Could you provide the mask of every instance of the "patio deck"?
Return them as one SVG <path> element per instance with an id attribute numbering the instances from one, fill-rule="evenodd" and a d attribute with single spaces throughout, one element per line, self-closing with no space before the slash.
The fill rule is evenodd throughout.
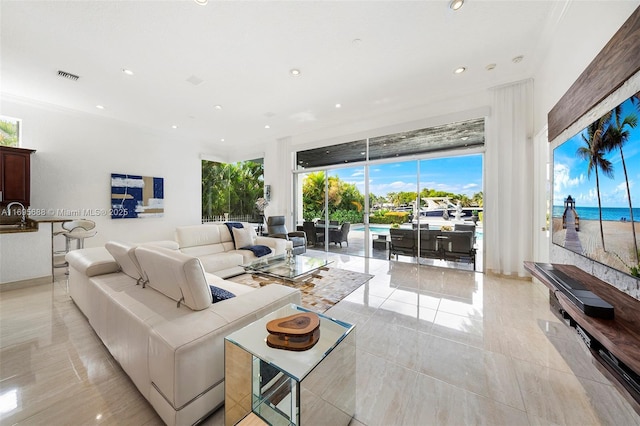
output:
<path id="1" fill-rule="evenodd" d="M 328 250 L 331 253 L 365 257 L 365 231 L 358 228 L 364 228 L 364 224 L 352 224 L 351 229 L 348 235 L 348 247 L 344 242 L 341 248 L 339 244 L 329 243 Z M 420 258 L 408 256 L 398 256 L 397 261 L 409 263 L 419 263 L 423 265 L 437 266 L 467 270 L 473 270 L 473 265 L 467 263 Z M 483 230 L 482 223 L 478 222 L 476 230 L 477 241 L 476 246 L 477 250 L 476 257 L 476 272 L 483 272 Z M 430 229 L 437 229 L 444 225 L 452 226 L 457 222 L 453 220 L 446 221 L 439 218 L 429 218 L 428 221 Z M 370 247 L 370 258 L 387 260 L 389 255 L 388 250 L 378 249 Z M 381 230 L 375 231 L 370 231 L 370 243 L 371 245 L 375 235 L 384 234 L 389 235 L 388 229 L 390 225 L 384 225 L 370 224 L 370 227 L 379 228 L 387 228 L 386 233 Z M 317 251 L 319 256 L 324 250 L 324 245 L 308 246 L 307 251 Z M 407 224 L 402 227 L 409 227 Z"/>

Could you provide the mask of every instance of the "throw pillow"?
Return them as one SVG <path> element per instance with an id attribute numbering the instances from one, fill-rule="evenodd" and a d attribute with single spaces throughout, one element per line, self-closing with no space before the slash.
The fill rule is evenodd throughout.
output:
<path id="1" fill-rule="evenodd" d="M 232 293 L 228 291 L 218 287 L 211 285 L 210 286 L 212 297 L 212 303 L 216 303 L 220 301 L 235 297 L 236 296 Z"/>
<path id="2" fill-rule="evenodd" d="M 235 244 L 234 236 L 232 230 L 235 228 L 243 228 L 243 224 L 239 222 L 225 222 L 225 224 L 227 227 L 229 231 L 231 238 L 232 242 Z"/>
<path id="3" fill-rule="evenodd" d="M 236 250 L 241 248 L 254 245 L 253 236 L 252 238 L 251 230 L 247 228 L 232 228 L 235 245 Z"/>

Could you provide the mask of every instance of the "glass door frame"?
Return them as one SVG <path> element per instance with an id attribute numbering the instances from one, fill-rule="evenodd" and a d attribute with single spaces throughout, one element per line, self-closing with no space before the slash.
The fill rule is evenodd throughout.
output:
<path id="1" fill-rule="evenodd" d="M 371 241 L 369 229 L 370 200 L 369 199 L 370 167 L 381 164 L 416 161 L 416 181 L 417 191 L 416 203 L 419 208 L 421 186 L 420 181 L 421 172 L 420 165 L 422 160 L 446 158 L 451 158 L 474 155 L 482 155 L 482 190 L 484 198 L 483 204 L 486 205 L 486 175 L 485 164 L 486 146 L 471 148 L 463 150 L 447 150 L 408 156 L 369 160 L 369 145 L 367 140 L 367 160 L 350 163 L 296 170 L 292 170 L 294 187 L 295 187 L 293 204 L 295 209 L 293 217 L 297 219 L 303 215 L 297 211 L 300 204 L 297 198 L 302 196 L 298 193 L 301 183 L 299 179 L 300 175 L 321 171 L 325 173 L 325 220 L 328 224 L 328 172 L 331 170 L 358 167 L 364 167 L 365 184 L 363 225 L 364 223 L 364 257 L 368 259 L 371 255 Z M 325 234 L 325 241 L 324 248 L 325 254 L 329 252 L 328 234 Z M 484 272 L 484 264 L 486 244 L 482 245 L 482 257 L 483 261 L 482 270 Z"/>

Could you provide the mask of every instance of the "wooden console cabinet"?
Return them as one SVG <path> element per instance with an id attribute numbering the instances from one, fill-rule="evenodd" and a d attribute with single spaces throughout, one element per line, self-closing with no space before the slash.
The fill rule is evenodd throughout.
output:
<path id="1" fill-rule="evenodd" d="M 6 205 L 14 201 L 22 203 L 27 208 L 30 204 L 30 155 L 36 150 L 0 146 L 0 205 Z"/>
<path id="2" fill-rule="evenodd" d="M 538 270 L 533 262 L 524 262 L 525 268 L 550 289 L 550 298 L 555 297 L 566 318 L 570 317 L 571 326 L 575 326 L 579 333 L 586 333 L 591 340 L 590 349 L 592 354 L 618 382 L 626 397 L 632 404 L 635 410 L 640 413 L 640 392 L 629 385 L 619 370 L 614 369 L 604 358 L 600 350 L 605 349 L 627 368 L 637 375 L 640 374 L 640 301 L 573 265 L 553 264 L 555 268 L 577 280 L 591 291 L 609 303 L 614 307 L 615 319 L 607 319 L 591 317 L 586 315 L 548 279 Z"/>

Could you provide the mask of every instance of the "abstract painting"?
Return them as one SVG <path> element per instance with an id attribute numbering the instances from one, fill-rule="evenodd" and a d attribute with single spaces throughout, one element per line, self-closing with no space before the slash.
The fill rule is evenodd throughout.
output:
<path id="1" fill-rule="evenodd" d="M 112 219 L 135 218 L 162 217 L 164 212 L 164 197 L 163 178 L 111 173 L 111 215 Z"/>

